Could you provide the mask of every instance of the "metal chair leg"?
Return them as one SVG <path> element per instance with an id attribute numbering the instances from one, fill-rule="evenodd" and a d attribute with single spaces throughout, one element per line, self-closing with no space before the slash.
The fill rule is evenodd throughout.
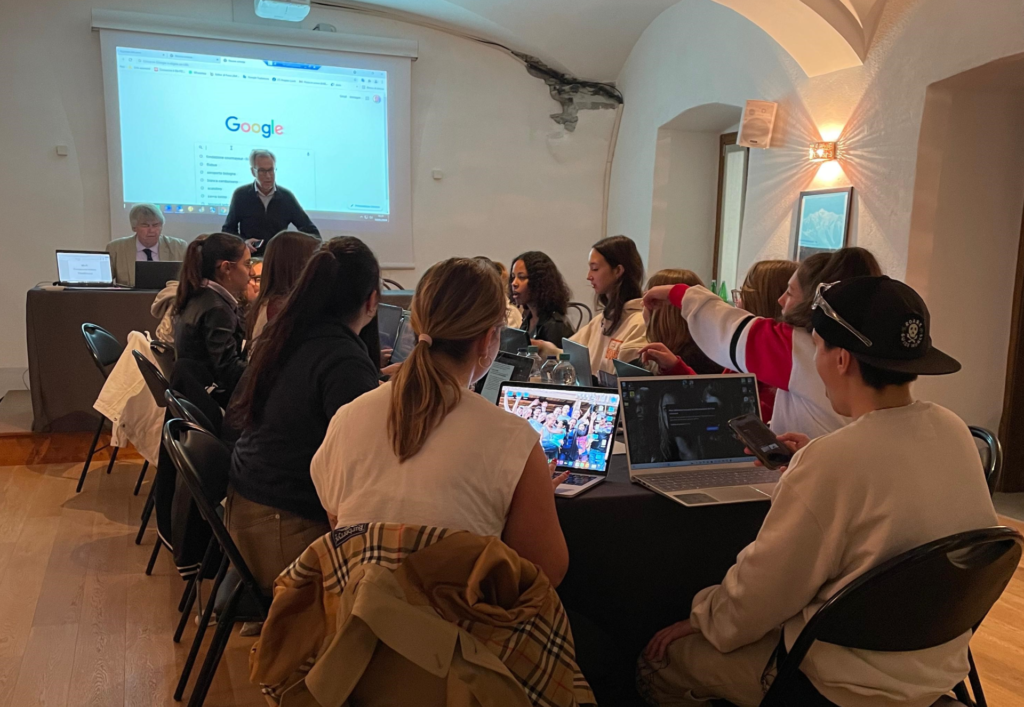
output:
<path id="1" fill-rule="evenodd" d="M 970 670 L 968 677 L 970 682 L 975 704 L 979 707 L 987 707 L 987 701 L 983 691 L 979 675 L 970 649 L 968 649 L 968 655 Z"/>
<path id="2" fill-rule="evenodd" d="M 177 702 L 181 700 L 189 678 L 214 610 L 215 601 L 217 594 L 229 567 L 228 557 L 224 556 L 221 563 L 206 605 L 203 609 L 194 639 L 180 676 L 179 681 L 174 693 L 174 698 Z"/>
<path id="3" fill-rule="evenodd" d="M 147 459 L 144 463 L 141 470 L 132 495 L 138 496 L 140 490 L 142 485 L 148 468 L 149 463 Z"/>
<path id="4" fill-rule="evenodd" d="M 105 423 L 105 419 L 101 415 L 99 425 L 90 446 L 89 451 L 76 488 L 76 493 L 81 492 L 86 476 L 89 467 L 93 458 L 99 438 Z"/>
<path id="5" fill-rule="evenodd" d="M 159 537 L 158 537 L 148 563 L 145 573 L 148 577 L 151 575 L 159 552 L 162 545 L 163 544 Z"/>
<path id="6" fill-rule="evenodd" d="M 205 701 L 210 686 L 215 675 L 235 622 L 236 609 L 242 594 L 245 590 L 245 585 L 240 580 L 233 590 L 227 602 L 222 614 L 218 619 L 217 629 L 212 640 L 205 660 L 190 698 L 188 707 L 201 707 Z"/>
<path id="7" fill-rule="evenodd" d="M 173 637 L 174 643 L 180 643 L 181 637 L 188 622 L 198 593 L 198 574 L 188 580 L 179 608 L 181 615 Z"/>
<path id="8" fill-rule="evenodd" d="M 120 448 L 113 446 L 111 446 L 112 451 L 106 472 L 109 475 L 111 472 L 116 460 L 117 454 Z"/>
<path id="9" fill-rule="evenodd" d="M 141 522 L 139 531 L 135 540 L 135 545 L 140 545 L 142 540 L 150 518 L 155 506 L 155 494 L 156 486 L 154 483 L 149 494 L 141 516 Z M 157 542 L 159 543 L 159 538 Z"/>

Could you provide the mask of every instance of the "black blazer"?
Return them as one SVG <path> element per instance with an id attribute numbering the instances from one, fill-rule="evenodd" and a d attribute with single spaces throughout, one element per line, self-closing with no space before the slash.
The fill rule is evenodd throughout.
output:
<path id="1" fill-rule="evenodd" d="M 299 204 L 293 193 L 279 185 L 265 209 L 252 182 L 236 189 L 231 200 L 229 210 L 222 228 L 224 232 L 238 235 L 245 239 L 254 239 L 264 241 L 254 255 L 262 255 L 272 237 L 292 224 L 300 231 L 320 238 L 320 232 Z"/>
<path id="2" fill-rule="evenodd" d="M 239 311 L 220 294 L 211 288 L 204 288 L 193 296 L 180 313 L 175 328 L 175 346 L 178 360 L 185 359 L 197 361 L 209 375 L 209 379 L 199 382 L 204 385 L 214 384 L 220 391 L 225 405 L 245 369 L 245 361 L 242 350 L 244 331 Z"/>
<path id="3" fill-rule="evenodd" d="M 532 334 L 531 329 L 534 325 L 530 309 L 527 306 L 524 310 L 524 315 L 521 328 L 526 331 L 531 338 L 546 341 L 551 343 L 560 349 L 562 348 L 562 339 L 570 337 L 576 332 L 569 323 L 565 314 L 554 312 L 546 314 L 541 313 L 536 324 L 536 332 Z"/>

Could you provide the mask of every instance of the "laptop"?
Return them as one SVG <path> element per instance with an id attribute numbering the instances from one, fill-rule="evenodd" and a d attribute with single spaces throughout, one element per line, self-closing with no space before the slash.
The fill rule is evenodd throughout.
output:
<path id="1" fill-rule="evenodd" d="M 475 391 L 483 396 L 493 404 L 497 403 L 501 385 L 504 381 L 528 382 L 534 361 L 531 357 L 500 351 L 488 372 L 475 386 Z"/>
<path id="2" fill-rule="evenodd" d="M 618 382 L 622 398 L 626 446 L 631 480 L 685 506 L 699 506 L 768 500 L 781 473 L 754 466 L 755 457 L 746 454 L 742 443 L 733 434 L 727 422 L 738 415 L 759 412 L 756 378 L 751 374 L 727 375 L 620 378 Z"/>
<path id="3" fill-rule="evenodd" d="M 655 375 L 645 368 L 621 361 L 616 359 L 613 363 L 617 378 L 651 377 Z"/>
<path id="4" fill-rule="evenodd" d="M 499 350 L 515 354 L 521 349 L 529 347 L 531 344 L 527 331 L 520 329 L 507 327 L 502 330 Z"/>
<path id="5" fill-rule="evenodd" d="M 562 343 L 562 348 L 563 352 L 568 353 L 570 358 L 570 362 L 575 371 L 577 383 L 586 386 L 591 386 L 593 383 L 593 378 L 588 347 L 577 343 L 567 338 L 563 338 Z"/>
<path id="6" fill-rule="evenodd" d="M 559 472 L 568 470 L 573 473 L 555 489 L 556 495 L 564 497 L 576 496 L 604 481 L 607 477 L 620 406 L 620 397 L 617 391 L 588 387 L 564 386 L 506 381 L 501 384 L 497 404 L 509 412 L 527 419 L 538 433 L 545 455 L 549 461 L 555 461 Z"/>
<path id="7" fill-rule="evenodd" d="M 56 250 L 56 255 L 58 275 L 58 285 L 70 287 L 115 287 L 110 252 L 100 251 Z"/>
<path id="8" fill-rule="evenodd" d="M 407 311 L 403 311 L 397 331 L 390 363 L 400 363 L 405 361 L 411 353 L 417 342 L 417 338 L 412 328 L 410 320 L 412 314 Z"/>
<path id="9" fill-rule="evenodd" d="M 381 349 L 394 349 L 403 313 L 403 309 L 398 306 L 380 303 L 377 312 L 379 336 L 380 345 Z"/>
<path id="10" fill-rule="evenodd" d="M 146 290 L 162 290 L 169 281 L 178 280 L 182 261 L 135 261 L 135 289 Z"/>

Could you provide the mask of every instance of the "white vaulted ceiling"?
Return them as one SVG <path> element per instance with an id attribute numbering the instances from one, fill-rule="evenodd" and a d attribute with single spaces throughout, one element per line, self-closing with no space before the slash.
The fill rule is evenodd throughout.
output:
<path id="1" fill-rule="evenodd" d="M 659 14 L 677 2 L 707 2 L 711 0 L 316 0 L 318 4 L 365 9 L 384 9 L 409 19 L 417 19 L 500 43 L 529 54 L 584 80 L 614 81 L 639 37 Z M 810 77 L 861 64 L 865 57 L 886 0 L 713 0 L 742 14 L 769 34 L 790 54 Z"/>

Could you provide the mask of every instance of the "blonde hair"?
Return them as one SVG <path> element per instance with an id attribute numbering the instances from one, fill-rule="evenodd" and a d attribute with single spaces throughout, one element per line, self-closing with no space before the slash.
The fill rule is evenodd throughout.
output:
<path id="1" fill-rule="evenodd" d="M 742 308 L 755 316 L 782 321 L 782 308 L 778 301 L 787 289 L 789 280 L 799 267 L 799 262 L 783 260 L 766 260 L 755 263 L 748 271 L 741 289 Z"/>
<path id="2" fill-rule="evenodd" d="M 469 356 L 474 343 L 505 321 L 506 305 L 504 286 L 494 268 L 472 259 L 454 258 L 436 264 L 428 269 L 418 284 L 411 307 L 411 326 L 417 336 L 426 335 L 431 341 L 419 340 L 393 380 L 387 426 L 393 450 L 401 463 L 419 453 L 429 436 L 461 400 L 464 385 L 444 366 L 437 365 L 439 355 L 461 363 Z"/>

